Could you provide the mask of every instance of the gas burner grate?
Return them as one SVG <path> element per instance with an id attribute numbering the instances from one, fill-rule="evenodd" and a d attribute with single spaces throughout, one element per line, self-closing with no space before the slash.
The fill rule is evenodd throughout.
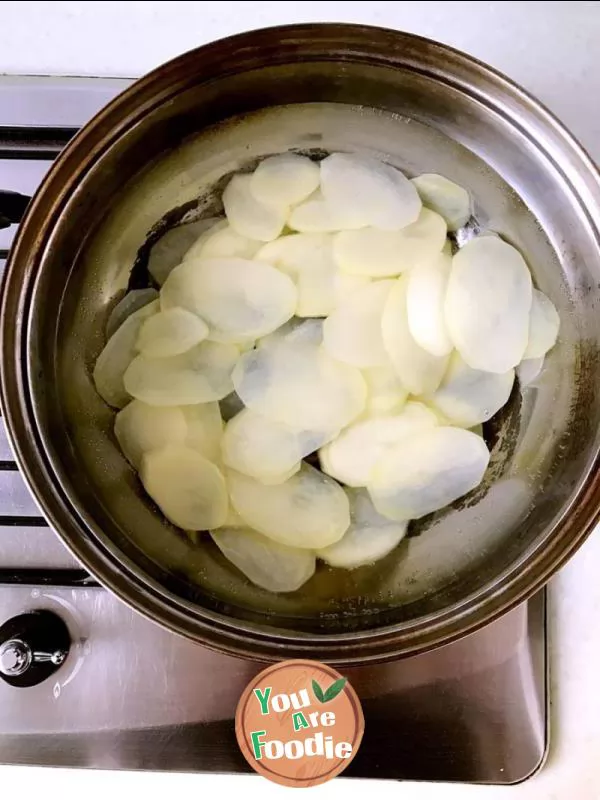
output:
<path id="1" fill-rule="evenodd" d="M 28 201 L 57 156 L 83 123 L 130 82 L 125 80 L 100 81 L 93 79 L 44 80 L 24 78 L 4 79 L 0 87 L 0 215 L 0 275 L 4 270 L 18 227 L 17 222 Z M 25 485 L 8 443 L 4 422 L 0 418 L 0 586 L 34 586 L 71 588 L 100 586 L 97 582 L 78 565 L 51 531 Z M 54 124 L 45 124 L 49 118 Z"/>

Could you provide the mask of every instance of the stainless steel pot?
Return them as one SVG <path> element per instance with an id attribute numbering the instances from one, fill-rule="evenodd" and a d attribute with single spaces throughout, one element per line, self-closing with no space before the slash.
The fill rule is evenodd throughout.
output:
<path id="1" fill-rule="evenodd" d="M 491 621 L 538 589 L 582 542 L 597 520 L 599 507 L 600 179 L 594 165 L 569 133 L 535 100 L 494 70 L 448 47 L 404 33 L 359 26 L 318 23 L 256 31 L 217 42 L 177 58 L 134 84 L 87 125 L 60 155 L 31 204 L 10 255 L 3 285 L 0 314 L 3 360 L 1 400 L 17 459 L 46 516 L 69 548 L 102 583 L 135 608 L 165 626 L 216 649 L 261 659 L 309 656 L 336 663 L 357 663 L 412 654 L 448 642 Z M 111 434 L 113 415 L 94 392 L 90 372 L 103 343 L 106 318 L 126 287 L 148 284 L 147 262 L 169 229 L 219 212 L 219 190 L 231 172 L 252 166 L 261 156 L 290 149 L 317 153 L 342 149 L 369 150 L 411 173 L 440 172 L 471 189 L 478 225 L 497 231 L 526 255 L 538 286 L 552 297 L 562 317 L 561 333 L 538 389 L 515 390 L 508 406 L 487 433 L 494 455 L 485 485 L 451 509 L 426 519 L 396 551 L 377 565 L 349 572 L 320 568 L 315 577 L 296 594 L 276 596 L 249 585 L 206 541 L 197 545 L 167 523 L 144 494 Z"/>

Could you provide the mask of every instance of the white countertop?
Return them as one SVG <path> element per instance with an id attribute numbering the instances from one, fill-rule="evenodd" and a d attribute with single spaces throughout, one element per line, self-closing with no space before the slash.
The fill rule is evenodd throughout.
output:
<path id="1" fill-rule="evenodd" d="M 501 69 L 544 101 L 571 129 L 600 162 L 600 56 L 597 45 L 600 40 L 600 3 L 596 2 L 324 2 L 171 2 L 3 2 L 0 7 L 0 73 L 138 76 L 175 55 L 210 40 L 247 29 L 297 21 L 338 21 L 361 22 L 403 29 L 426 35 L 460 48 Z M 372 791 L 381 800 L 386 797 L 413 800 L 493 800 L 497 797 L 547 799 L 597 800 L 600 795 L 600 692 L 597 685 L 600 672 L 600 579 L 600 536 L 597 532 L 551 584 L 552 747 L 546 767 L 535 777 L 519 786 L 507 788 L 339 780 L 311 790 L 311 797 L 352 798 Z M 111 793 L 123 797 L 133 793 L 147 800 L 168 795 L 209 796 L 214 792 L 240 793 L 246 798 L 280 796 L 285 790 L 255 776 L 201 776 L 143 773 L 88 772 L 76 770 L 0 767 L 0 788 L 4 797 L 107 798 Z"/>

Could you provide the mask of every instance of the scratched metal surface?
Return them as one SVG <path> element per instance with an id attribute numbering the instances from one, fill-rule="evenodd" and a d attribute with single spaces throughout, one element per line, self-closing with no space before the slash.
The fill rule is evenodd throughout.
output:
<path id="1" fill-rule="evenodd" d="M 73 644 L 67 661 L 51 679 L 30 689 L 16 689 L 0 681 L 0 762 L 106 768 L 231 772 L 249 770 L 235 743 L 233 717 L 242 690 L 261 665 L 216 654 L 169 633 L 136 614 L 90 579 L 44 522 L 17 470 L 0 420 L 0 623 L 21 612 L 39 608 L 55 610 L 68 624 Z M 545 616 L 544 592 L 482 632 L 434 652 L 404 661 L 354 670 L 348 674 L 364 705 L 367 729 L 363 744 L 346 775 L 399 779 L 507 783 L 523 779 L 541 765 L 548 745 Z M 128 82 L 120 80 L 0 78 L 0 188 L 32 193 L 58 151 L 79 126 Z M 0 269 L 16 230 L 14 226 L 0 232 Z"/>

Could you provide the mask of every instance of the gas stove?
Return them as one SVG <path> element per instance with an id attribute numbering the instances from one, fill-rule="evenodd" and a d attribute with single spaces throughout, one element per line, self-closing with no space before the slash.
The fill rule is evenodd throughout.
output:
<path id="1" fill-rule="evenodd" d="M 0 763 L 122 769 L 213 772 L 244 772 L 250 770 L 236 743 L 233 718 L 240 694 L 262 665 L 217 654 L 155 626 L 107 592 L 76 562 L 41 516 L 14 462 L 3 425 L 0 420 Z M 507 784 L 524 780 L 542 766 L 548 746 L 548 704 L 546 599 L 544 591 L 479 632 L 433 652 L 401 661 L 346 671 L 362 701 L 367 725 L 363 745 L 344 776 L 352 777 Z M 30 196 L 63 146 L 92 115 L 131 82 L 123 79 L 69 78 L 0 78 L 0 189 Z M 15 224 L 0 230 L 0 270 L 4 265 L 16 228 Z"/>

